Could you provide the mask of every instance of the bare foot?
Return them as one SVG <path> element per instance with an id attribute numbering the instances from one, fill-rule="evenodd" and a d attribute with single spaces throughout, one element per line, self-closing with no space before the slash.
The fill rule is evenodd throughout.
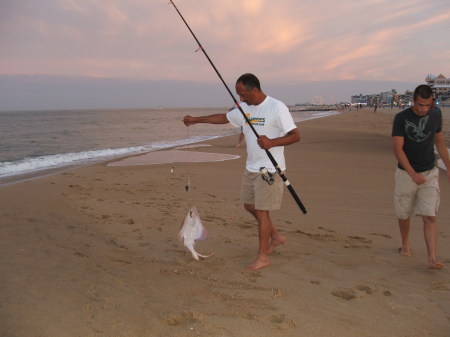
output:
<path id="1" fill-rule="evenodd" d="M 412 256 L 412 254 L 411 249 L 407 248 L 406 248 L 402 247 L 404 248 L 399 248 L 399 254 L 403 256 L 408 257 Z"/>
<path id="2" fill-rule="evenodd" d="M 428 265 L 428 269 L 436 269 L 440 270 L 444 268 L 444 266 L 441 262 L 437 261 L 436 262 L 430 263 Z"/>
<path id="3" fill-rule="evenodd" d="M 268 249 L 267 252 L 267 254 L 271 254 L 275 249 L 278 246 L 283 244 L 286 240 L 286 239 L 284 236 L 280 235 L 275 239 L 272 238 Z"/>
<path id="4" fill-rule="evenodd" d="M 246 269 L 252 271 L 261 269 L 270 265 L 270 263 L 268 259 L 266 258 L 258 257 L 253 263 L 249 265 Z"/>

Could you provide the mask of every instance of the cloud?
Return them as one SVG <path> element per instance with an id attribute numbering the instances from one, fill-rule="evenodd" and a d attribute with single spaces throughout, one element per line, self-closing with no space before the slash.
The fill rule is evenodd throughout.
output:
<path id="1" fill-rule="evenodd" d="M 450 34 L 450 2 L 440 1 L 398 0 L 394 2 L 383 0 L 317 0 L 313 2 L 260 0 L 216 0 L 212 2 L 201 0 L 175 0 L 176 4 L 213 61 L 226 76 L 232 80 L 243 72 L 252 71 L 271 81 L 336 80 L 343 79 L 392 80 L 414 81 L 431 73 L 448 73 L 448 46 L 444 42 Z M 198 46 L 171 5 L 165 0 L 99 0 L 95 1 L 49 0 L 43 2 L 24 0 L 3 0 L 0 4 L 0 74 L 25 74 L 78 75 L 100 77 L 139 78 L 153 80 L 198 80 L 213 81 L 216 76 L 201 52 L 194 53 Z"/>

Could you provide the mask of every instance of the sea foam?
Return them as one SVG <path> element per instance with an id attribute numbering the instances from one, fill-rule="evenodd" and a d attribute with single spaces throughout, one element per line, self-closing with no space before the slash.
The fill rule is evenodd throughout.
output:
<path id="1" fill-rule="evenodd" d="M 27 158 L 20 160 L 0 163 L 0 177 L 6 177 L 30 173 L 69 166 L 85 165 L 91 163 L 99 162 L 124 156 L 154 151 L 167 148 L 194 143 L 205 140 L 217 138 L 219 136 L 199 136 L 191 138 L 165 142 L 158 142 L 147 145 L 112 149 L 114 148 L 60 154 L 39 156 L 32 158 Z"/>

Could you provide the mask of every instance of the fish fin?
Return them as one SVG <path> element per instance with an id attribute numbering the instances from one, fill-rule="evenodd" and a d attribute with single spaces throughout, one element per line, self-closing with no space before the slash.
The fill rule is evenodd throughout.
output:
<path id="1" fill-rule="evenodd" d="M 200 254 L 197 252 L 197 255 L 200 257 L 204 258 L 208 258 L 214 256 L 214 253 L 208 255 L 204 255 Z"/>
<path id="2" fill-rule="evenodd" d="M 199 215 L 198 213 L 194 215 L 195 219 L 194 218 L 195 221 L 193 225 L 193 239 L 196 240 L 203 240 L 207 238 L 207 232 L 203 225 Z"/>

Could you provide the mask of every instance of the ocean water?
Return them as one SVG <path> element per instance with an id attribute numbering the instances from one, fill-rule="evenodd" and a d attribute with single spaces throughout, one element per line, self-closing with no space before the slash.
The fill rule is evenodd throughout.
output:
<path id="1" fill-rule="evenodd" d="M 26 175 L 42 175 L 55 170 L 86 165 L 119 157 L 158 150 L 236 134 L 239 132 L 239 128 L 235 128 L 229 124 L 221 125 L 198 124 L 187 129 L 182 122 L 182 117 L 188 114 L 195 116 L 226 112 L 228 108 L 162 108 L 158 109 L 104 110 L 33 111 L 15 112 L 0 112 L 0 183 L 20 181 Z M 292 114 L 296 122 L 309 119 L 329 116 L 338 112 L 293 111 Z"/>

